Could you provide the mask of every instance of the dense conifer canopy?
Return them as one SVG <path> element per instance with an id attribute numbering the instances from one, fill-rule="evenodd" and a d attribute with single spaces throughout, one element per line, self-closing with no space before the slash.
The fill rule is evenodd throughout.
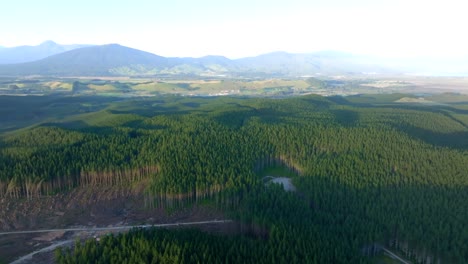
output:
<path id="1" fill-rule="evenodd" d="M 209 200 L 246 225 L 266 230 L 266 234 L 248 238 L 244 236 L 226 238 L 194 231 L 134 230 L 127 234 L 106 237 L 99 243 L 92 241 L 76 246 L 74 252 L 57 252 L 59 263 L 148 263 L 171 262 L 207 263 L 236 262 L 353 263 L 370 261 L 377 244 L 398 250 L 415 262 L 434 263 L 439 260 L 462 264 L 468 260 L 466 220 L 468 216 L 468 107 L 462 104 L 441 106 L 423 106 L 393 103 L 383 95 L 376 99 L 357 96 L 349 98 L 309 96 L 285 99 L 233 98 L 192 98 L 172 97 L 152 99 L 138 99 L 112 103 L 100 110 L 59 121 L 55 120 L 12 133 L 6 133 L 0 140 L 0 196 L 27 198 L 61 192 L 80 186 L 114 186 L 148 180 L 146 194 L 156 206 L 175 207 Z M 291 171 L 298 192 L 285 192 L 278 186 L 264 187 L 261 172 L 271 167 L 282 167 Z"/>

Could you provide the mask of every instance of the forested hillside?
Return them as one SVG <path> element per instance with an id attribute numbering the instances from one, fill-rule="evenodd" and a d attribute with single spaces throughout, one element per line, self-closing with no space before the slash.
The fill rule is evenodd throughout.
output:
<path id="1" fill-rule="evenodd" d="M 285 99 L 160 97 L 119 101 L 89 102 L 90 98 L 73 98 L 75 104 L 96 104 L 85 113 L 57 116 L 39 124 L 3 134 L 0 143 L 0 197 L 27 199 L 67 191 L 80 186 L 132 186 L 143 181 L 147 187 L 145 193 L 150 206 L 175 209 L 208 200 L 253 230 L 251 235 L 226 238 L 194 231 L 139 230 L 75 247 L 75 252 L 57 252 L 59 263 L 71 263 L 141 261 L 149 263 L 161 261 L 218 263 L 227 262 L 271 263 L 275 262 L 346 263 L 372 262 L 380 244 L 395 249 L 416 263 L 463 263 L 468 261 L 468 232 L 466 225 L 468 206 L 468 112 L 465 104 L 425 105 L 392 103 L 405 95 L 358 96 L 350 97 L 323 97 L 311 95 Z M 282 167 L 290 171 L 298 192 L 285 192 L 278 186 L 265 187 L 261 174 L 270 167 Z M 24 108 L 33 99 L 24 97 Z"/>

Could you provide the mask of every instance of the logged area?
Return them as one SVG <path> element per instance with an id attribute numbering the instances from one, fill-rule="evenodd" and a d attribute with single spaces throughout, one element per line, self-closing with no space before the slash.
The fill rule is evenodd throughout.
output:
<path id="1" fill-rule="evenodd" d="M 237 225 L 220 232 L 210 233 L 194 230 L 135 229 L 127 233 L 105 236 L 98 242 L 93 238 L 55 251 L 54 258 L 57 263 L 123 263 L 195 262 L 208 263 L 234 262 L 255 263 L 291 262 L 296 263 L 386 263 L 383 254 L 387 249 L 414 263 L 463 263 L 468 261 L 466 222 L 468 209 L 468 101 L 463 95 L 445 94 L 428 96 L 422 101 L 406 100 L 415 96 L 404 94 L 329 96 L 307 95 L 284 98 L 190 97 L 169 95 L 154 97 L 91 97 L 85 95 L 67 94 L 44 96 L 0 96 L 0 231 L 8 231 L 85 226 L 131 225 L 221 219 L 233 219 Z M 17 234 L 16 238 L 0 237 L 0 263 L 12 261 L 26 252 L 8 253 L 22 243 L 17 239 L 31 239 Z"/>

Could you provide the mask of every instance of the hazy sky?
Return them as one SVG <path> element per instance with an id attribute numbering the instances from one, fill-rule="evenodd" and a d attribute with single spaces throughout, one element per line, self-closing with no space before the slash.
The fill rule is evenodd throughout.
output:
<path id="1" fill-rule="evenodd" d="M 222 55 L 232 58 L 256 55 L 273 51 L 310 52 L 321 50 L 338 50 L 355 53 L 388 56 L 449 56 L 468 55 L 468 1 L 464 0 L 307 0 L 168 0 L 2 0 L 0 4 L 0 46 L 36 45 L 46 40 L 52 40 L 61 44 L 98 44 L 117 43 L 165 56 L 187 56 Z"/>

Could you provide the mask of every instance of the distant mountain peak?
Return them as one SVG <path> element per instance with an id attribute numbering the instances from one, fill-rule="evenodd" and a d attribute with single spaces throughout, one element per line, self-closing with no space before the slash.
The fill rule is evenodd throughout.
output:
<path id="1" fill-rule="evenodd" d="M 4 75 L 35 75 L 76 76 L 90 76 L 101 75 L 99 76 L 112 75 L 135 74 L 135 72 L 143 72 L 152 71 L 155 69 L 168 67 L 167 59 L 154 54 L 116 44 L 105 44 L 107 45 L 92 46 L 75 49 L 60 53 L 35 61 L 21 64 L 5 65 L 4 69 L 10 71 Z M 2 67 L 0 67 L 0 76 L 2 71 Z"/>
<path id="2" fill-rule="evenodd" d="M 274 51 L 272 52 L 267 53 L 264 55 L 288 55 L 291 54 L 285 51 Z"/>
<path id="3" fill-rule="evenodd" d="M 355 56 L 354 54 L 346 52 L 333 50 L 324 50 L 316 52 L 312 53 L 318 56 L 329 57 L 351 57 Z"/>
<path id="4" fill-rule="evenodd" d="M 57 43 L 51 40 L 47 40 L 38 45 L 41 46 L 54 46 L 58 45 Z"/>
<path id="5" fill-rule="evenodd" d="M 27 45 L 8 48 L 4 47 L 0 49 L 0 64 L 13 64 L 30 62 L 39 60 L 50 56 L 68 51 L 79 48 L 85 47 L 91 45 L 74 44 L 76 45 L 64 45 L 58 44 L 51 40 L 47 40 L 36 46 L 29 46 Z"/>
<path id="6" fill-rule="evenodd" d="M 229 59 L 225 57 L 226 56 L 216 55 L 207 55 L 199 58 L 202 59 Z"/>
<path id="7" fill-rule="evenodd" d="M 117 43 L 108 43 L 110 44 L 105 44 L 100 46 L 107 47 L 105 46 L 112 47 L 126 47 L 124 46 L 123 46 Z"/>

